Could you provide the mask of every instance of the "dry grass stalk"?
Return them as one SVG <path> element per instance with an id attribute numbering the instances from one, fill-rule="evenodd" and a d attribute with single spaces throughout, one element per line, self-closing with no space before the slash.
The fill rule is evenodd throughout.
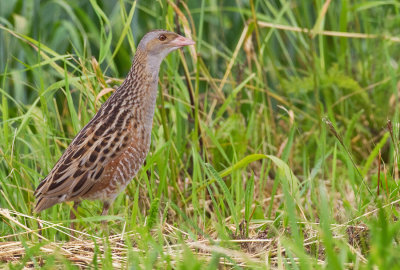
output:
<path id="1" fill-rule="evenodd" d="M 353 38 L 362 39 L 382 39 L 391 41 L 396 43 L 400 42 L 400 38 L 386 35 L 380 35 L 360 33 L 350 32 L 329 31 L 327 30 L 317 31 L 313 31 L 312 29 L 296 27 L 266 22 L 262 22 L 258 21 L 258 25 L 261 27 L 266 27 L 288 31 L 305 33 L 307 34 L 316 36 L 317 35 L 321 35 L 339 37 Z"/>

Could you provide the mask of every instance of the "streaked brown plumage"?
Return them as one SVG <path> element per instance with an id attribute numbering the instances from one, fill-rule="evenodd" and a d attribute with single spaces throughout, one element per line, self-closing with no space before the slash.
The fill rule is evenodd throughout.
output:
<path id="1" fill-rule="evenodd" d="M 149 150 L 152 124 L 156 100 L 158 75 L 161 62 L 170 52 L 186 45 L 193 45 L 194 42 L 175 33 L 163 30 L 155 30 L 146 34 L 138 45 L 131 69 L 123 83 L 103 105 L 93 118 L 89 122 L 76 136 L 49 174 L 39 185 L 35 192 L 37 203 L 34 211 L 39 212 L 61 202 L 73 201 L 75 211 L 80 201 L 86 199 L 103 201 L 103 208 L 102 215 L 107 214 L 109 207 L 116 197 L 126 186 L 136 174 L 142 165 Z M 71 218 L 76 217 L 71 209 Z"/>

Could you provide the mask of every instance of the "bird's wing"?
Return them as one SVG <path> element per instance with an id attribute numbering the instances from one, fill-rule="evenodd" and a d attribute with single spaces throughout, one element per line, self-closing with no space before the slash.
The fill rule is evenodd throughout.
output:
<path id="1" fill-rule="evenodd" d="M 115 119 L 115 115 L 114 118 L 104 119 L 99 121 L 97 116 L 85 126 L 78 134 L 68 147 L 47 177 L 40 183 L 35 192 L 35 196 L 39 199 L 42 198 L 53 199 L 58 198 L 58 202 L 73 198 L 86 192 L 97 182 L 101 179 L 107 165 L 113 160 L 117 159 L 125 150 L 132 138 L 132 132 L 120 132 L 121 126 L 127 128 L 126 117 Z M 119 123 L 123 119 L 123 123 Z"/>

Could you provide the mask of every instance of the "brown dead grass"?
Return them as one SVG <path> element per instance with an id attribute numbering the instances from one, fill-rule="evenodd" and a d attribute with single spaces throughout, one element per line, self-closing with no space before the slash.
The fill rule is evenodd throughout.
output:
<path id="1" fill-rule="evenodd" d="M 232 240 L 208 239 L 198 235 L 198 240 L 194 241 L 184 232 L 170 224 L 164 222 L 163 227 L 164 245 L 163 252 L 172 258 L 176 258 L 176 264 L 185 247 L 190 248 L 196 256 L 207 261 L 211 259 L 211 254 L 215 252 L 226 255 L 242 266 L 257 264 L 265 265 L 266 263 L 272 267 L 280 267 L 286 259 L 285 252 L 282 241 L 290 238 L 290 231 L 284 228 L 277 230 L 270 224 L 262 224 L 250 223 L 248 237 L 244 230 L 243 222 L 237 235 L 232 234 Z M 101 256 L 105 255 L 105 250 L 110 248 L 112 256 L 113 268 L 118 269 L 125 268 L 127 264 L 128 241 L 134 252 L 145 253 L 134 242 L 138 235 L 133 232 L 127 232 L 109 236 L 107 242 L 105 237 L 100 237 L 76 231 L 77 236 L 68 242 L 57 241 L 53 242 L 46 239 L 42 239 L 43 244 L 35 258 L 40 264 L 44 263 L 45 254 L 55 255 L 62 264 L 62 258 L 69 260 L 73 264 L 81 268 L 86 268 L 93 265 L 93 259 L 97 253 L 99 265 L 101 263 Z M 344 225 L 332 224 L 332 230 L 335 238 L 344 239 L 361 261 L 366 262 L 363 250 L 369 238 L 369 230 L 364 224 L 354 225 Z M 29 230 L 19 234 L 0 237 L 0 253 L 0 263 L 20 263 L 26 254 L 25 246 L 32 247 L 38 244 L 33 242 L 3 241 L 7 239 L 13 239 L 20 234 L 37 234 L 37 231 Z M 304 249 L 311 257 L 316 258 L 322 264 L 325 258 L 324 249 L 319 231 L 315 228 L 319 227 L 318 223 L 303 224 Z M 21 216 L 27 218 L 29 216 L 5 209 L 0 209 L 0 215 L 9 218 L 8 222 L 13 223 Z M 69 229 L 58 224 L 37 220 L 48 227 L 52 227 L 70 235 Z M 222 260 L 220 263 L 223 268 L 229 268 L 231 262 Z M 185 236 L 184 243 L 177 243 L 177 234 Z M 36 267 L 32 261 L 28 260 L 24 267 L 29 268 Z M 230 229 L 233 233 L 236 229 L 231 225 Z"/>

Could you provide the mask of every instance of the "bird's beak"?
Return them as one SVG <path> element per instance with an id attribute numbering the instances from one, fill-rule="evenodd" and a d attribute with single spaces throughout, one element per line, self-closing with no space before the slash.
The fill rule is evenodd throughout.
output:
<path id="1" fill-rule="evenodd" d="M 178 36 L 178 37 L 171 41 L 170 44 L 171 45 L 174 47 L 181 47 L 190 45 L 194 45 L 195 43 L 194 41 L 188 38 L 186 38 L 182 36 Z"/>

